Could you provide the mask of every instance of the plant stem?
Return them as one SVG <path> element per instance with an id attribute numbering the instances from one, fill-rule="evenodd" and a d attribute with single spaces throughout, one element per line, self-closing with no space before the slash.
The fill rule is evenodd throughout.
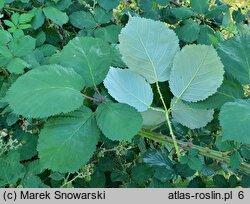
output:
<path id="1" fill-rule="evenodd" d="M 17 9 L 18 8 L 13 8 L 8 6 L 4 6 L 5 11 L 6 10 L 18 12 L 22 13 L 26 13 L 28 11 Z"/>
<path id="2" fill-rule="evenodd" d="M 196 149 L 199 153 L 200 155 L 208 157 L 227 164 L 230 164 L 230 156 L 227 155 L 227 153 L 214 150 L 196 145 L 191 144 L 187 142 L 179 141 L 181 140 L 176 140 L 177 146 L 180 147 L 181 147 L 187 150 L 191 148 L 194 149 Z M 166 144 L 174 146 L 174 140 L 170 137 L 158 133 L 154 133 L 146 130 L 142 130 L 137 134 L 145 138 L 158 142 L 162 144 Z M 250 174 L 250 164 L 243 162 L 242 162 L 238 169 L 243 171 L 248 174 Z"/>
<path id="3" fill-rule="evenodd" d="M 179 160 L 181 156 L 180 149 L 177 142 L 176 138 L 173 131 L 169 115 L 169 113 L 167 110 L 165 114 L 166 115 L 167 123 L 169 128 L 170 134 L 173 140 L 174 148 L 175 148 L 178 159 Z"/>
<path id="4" fill-rule="evenodd" d="M 83 95 L 84 97 L 95 102 L 99 102 L 97 103 L 104 102 L 100 99 L 95 98 L 85 95 L 84 93 Z"/>
<path id="5" fill-rule="evenodd" d="M 160 96 L 161 101 L 163 105 L 165 111 L 165 115 L 168 127 L 169 127 L 170 135 L 171 136 L 173 141 L 174 147 L 175 148 L 178 160 L 180 159 L 181 155 L 179 147 L 177 143 L 176 137 L 175 137 L 172 126 L 170 118 L 169 112 L 166 105 L 162 94 L 160 88 L 158 81 L 156 81 L 156 85 L 158 93 Z"/>

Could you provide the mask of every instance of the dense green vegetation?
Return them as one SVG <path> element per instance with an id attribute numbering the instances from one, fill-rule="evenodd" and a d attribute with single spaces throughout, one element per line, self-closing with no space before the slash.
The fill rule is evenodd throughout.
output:
<path id="1" fill-rule="evenodd" d="M 0 187 L 153 187 L 250 187 L 250 56 L 249 1 L 236 2 L 216 0 L 212 1 L 204 0 L 177 1 L 165 0 L 22 0 L 0 0 Z"/>

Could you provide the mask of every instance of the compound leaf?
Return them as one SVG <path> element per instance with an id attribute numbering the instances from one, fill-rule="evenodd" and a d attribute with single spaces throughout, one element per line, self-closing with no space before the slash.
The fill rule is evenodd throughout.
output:
<path id="1" fill-rule="evenodd" d="M 93 112 L 89 108 L 82 106 L 79 110 L 56 118 L 51 118 L 46 124 L 44 128 L 41 132 L 39 136 L 38 145 L 38 149 L 40 161 L 43 166 L 50 169 L 54 171 L 63 172 L 75 172 L 88 162 L 95 150 L 98 140 L 100 133 L 95 120 Z"/>
<path id="2" fill-rule="evenodd" d="M 63 65 L 71 67 L 75 69 L 75 71 L 81 75 L 85 81 L 87 87 L 91 87 L 91 86 L 100 84 L 103 80 L 107 74 L 112 60 L 110 56 L 111 50 L 107 43 L 100 39 L 96 39 L 89 37 L 76 37 L 67 44 L 64 48 L 61 54 L 60 63 Z"/>
<path id="3" fill-rule="evenodd" d="M 126 104 L 107 102 L 109 103 L 103 103 L 97 107 L 96 116 L 97 123 L 100 129 L 101 129 L 105 136 L 112 140 L 116 140 L 121 141 L 123 140 L 130 141 L 142 127 L 142 118 L 140 114 L 141 113 L 138 113 L 136 109 Z"/>
<path id="4" fill-rule="evenodd" d="M 15 113 L 22 115 L 29 118 L 43 118 L 61 113 L 66 113 L 74 110 L 80 107 L 83 101 L 83 97 L 80 91 L 84 88 L 84 83 L 82 79 L 73 69 L 69 68 L 65 68 L 58 65 L 45 65 L 32 70 L 23 75 L 16 80 L 8 91 L 6 96 L 6 100 Z"/>
<path id="5" fill-rule="evenodd" d="M 215 49 L 211 46 L 201 45 L 188 45 L 183 48 L 176 56 L 174 60 L 173 67 L 170 77 L 170 88 L 172 92 L 176 97 L 189 102 L 196 102 L 205 99 L 216 92 L 218 87 L 222 84 L 224 71 L 223 66 L 217 54 Z"/>
<path id="6" fill-rule="evenodd" d="M 150 106 L 153 100 L 153 93 L 149 83 L 142 77 L 138 74 L 128 69 L 110 68 L 110 69 L 107 76 L 104 81 L 104 85 L 108 90 L 109 94 L 120 103 L 125 103 L 135 108 L 140 112 L 146 111 Z"/>
<path id="7" fill-rule="evenodd" d="M 124 61 L 130 69 L 142 75 L 151 83 L 158 81 L 162 82 L 169 79 L 170 69 L 172 65 L 173 59 L 176 53 L 179 49 L 179 42 L 177 37 L 175 33 L 171 30 L 163 23 L 149 19 L 142 18 L 136 17 L 131 17 L 125 28 L 123 28 L 119 37 L 120 43 L 119 49 L 122 55 Z"/>

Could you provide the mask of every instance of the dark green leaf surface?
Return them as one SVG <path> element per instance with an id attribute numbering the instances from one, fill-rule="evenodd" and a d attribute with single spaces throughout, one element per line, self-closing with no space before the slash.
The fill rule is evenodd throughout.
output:
<path id="1" fill-rule="evenodd" d="M 105 136 L 112 140 L 116 140 L 120 141 L 124 140 L 127 141 L 131 141 L 131 140 L 141 128 L 142 124 L 142 118 L 140 114 L 138 113 L 136 109 L 125 104 L 108 102 L 109 103 L 104 103 L 98 106 L 98 108 L 96 112 L 96 117 L 97 123 L 100 129 L 101 129 Z"/>
<path id="2" fill-rule="evenodd" d="M 73 69 L 69 68 L 65 68 L 58 65 L 48 65 L 46 66 L 42 66 L 30 71 L 24 75 L 18 78 L 18 79 L 11 87 L 7 93 L 6 100 L 15 113 L 31 118 L 43 118 L 61 113 L 66 113 L 74 110 L 80 107 L 84 98 L 80 92 L 84 88 L 84 83 L 82 79 Z"/>
<path id="3" fill-rule="evenodd" d="M 78 110 L 72 113 L 62 116 L 55 118 L 50 119 L 46 124 L 44 128 L 41 132 L 39 136 L 38 147 L 39 157 L 42 165 L 47 168 L 51 169 L 55 171 L 64 172 L 74 172 L 81 168 L 85 164 L 86 164 L 93 154 L 96 148 L 96 146 L 99 136 L 99 130 L 97 126 L 95 121 L 94 114 L 89 108 L 83 106 Z"/>

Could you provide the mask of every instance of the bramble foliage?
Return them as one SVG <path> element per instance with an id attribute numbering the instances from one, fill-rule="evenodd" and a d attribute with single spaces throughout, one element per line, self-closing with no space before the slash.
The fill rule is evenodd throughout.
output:
<path id="1" fill-rule="evenodd" d="M 131 1 L 107 0 L 0 0 L 0 187 L 150 187 L 154 188 L 183 187 L 250 187 L 250 61 L 250 47 L 249 12 L 247 6 L 243 8 L 233 8 L 219 0 L 212 1 L 206 0 L 175 1 L 167 0 L 135 0 Z"/>

